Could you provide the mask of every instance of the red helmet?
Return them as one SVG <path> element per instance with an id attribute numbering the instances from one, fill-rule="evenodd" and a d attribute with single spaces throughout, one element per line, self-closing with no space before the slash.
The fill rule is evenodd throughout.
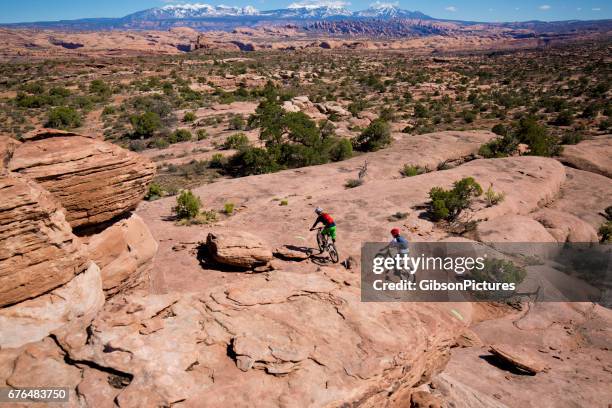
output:
<path id="1" fill-rule="evenodd" d="M 391 231 L 391 235 L 393 235 L 395 237 L 400 235 L 400 229 L 398 228 L 393 228 Z"/>

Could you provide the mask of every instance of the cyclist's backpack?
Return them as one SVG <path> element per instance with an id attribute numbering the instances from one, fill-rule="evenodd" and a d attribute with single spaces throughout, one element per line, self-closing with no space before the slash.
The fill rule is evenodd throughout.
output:
<path id="1" fill-rule="evenodd" d="M 334 222 L 333 218 L 328 214 L 326 213 L 322 213 L 321 216 L 326 226 L 333 224 Z"/>

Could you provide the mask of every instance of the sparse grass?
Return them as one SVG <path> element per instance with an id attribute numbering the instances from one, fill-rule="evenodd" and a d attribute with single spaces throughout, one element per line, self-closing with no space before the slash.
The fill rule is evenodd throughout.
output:
<path id="1" fill-rule="evenodd" d="M 355 188 L 360 186 L 363 185 L 364 181 L 363 179 L 350 179 L 346 181 L 345 186 L 347 188 Z"/>

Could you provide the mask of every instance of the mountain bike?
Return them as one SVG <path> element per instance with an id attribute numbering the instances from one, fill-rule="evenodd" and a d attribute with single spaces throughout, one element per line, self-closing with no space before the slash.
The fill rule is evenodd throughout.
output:
<path id="1" fill-rule="evenodd" d="M 320 253 L 327 252 L 330 259 L 333 263 L 338 263 L 339 257 L 337 250 L 334 243 L 329 236 L 322 234 L 323 227 L 319 227 L 311 230 L 317 230 L 317 242 L 319 249 Z"/>

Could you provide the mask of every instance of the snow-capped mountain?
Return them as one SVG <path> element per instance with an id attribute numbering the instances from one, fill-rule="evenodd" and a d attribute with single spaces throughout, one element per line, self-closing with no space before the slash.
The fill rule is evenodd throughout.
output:
<path id="1" fill-rule="evenodd" d="M 161 7 L 149 9 L 131 14 L 125 17 L 126 19 L 137 20 L 151 20 L 174 19 L 181 19 L 215 17 L 229 17 L 254 16 L 260 14 L 258 10 L 251 6 L 237 7 L 222 5 L 213 6 L 208 4 L 194 3 L 196 4 L 186 4 L 168 5 Z"/>
<path id="2" fill-rule="evenodd" d="M 348 18 L 352 17 L 354 13 L 341 6 L 325 5 L 314 5 L 292 4 L 288 8 L 275 10 L 265 11 L 260 14 L 271 17 L 286 19 L 294 18 L 295 19 L 312 19 L 343 18 Z"/>
<path id="3" fill-rule="evenodd" d="M 400 9 L 395 4 L 381 3 L 378 2 L 371 5 L 368 9 L 359 11 L 353 13 L 353 17 L 386 19 L 400 18 L 419 19 L 428 19 L 432 18 L 418 11 L 411 11 Z"/>

